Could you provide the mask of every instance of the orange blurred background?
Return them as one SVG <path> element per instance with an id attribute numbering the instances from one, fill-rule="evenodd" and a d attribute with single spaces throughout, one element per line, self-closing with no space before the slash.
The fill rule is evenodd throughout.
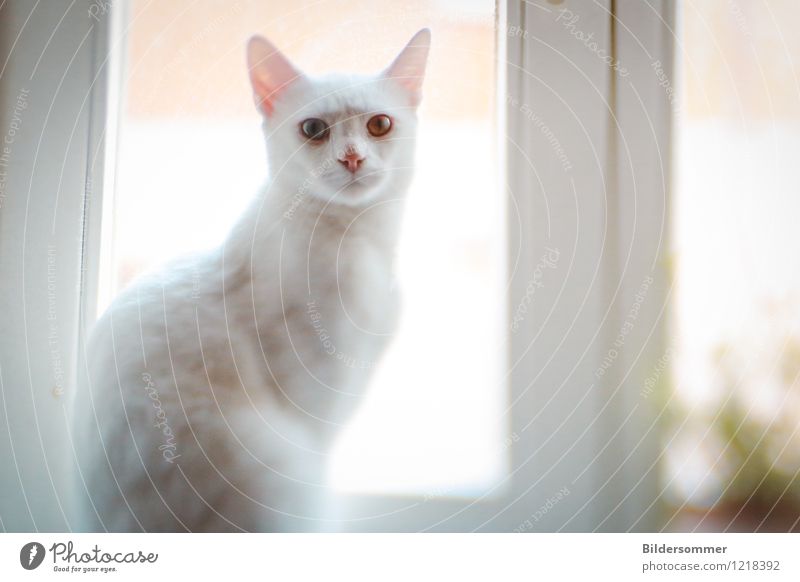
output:
<path id="1" fill-rule="evenodd" d="M 429 78 L 446 78 L 457 70 L 474 79 L 468 92 L 460 84 L 428 83 L 434 87 L 426 95 L 423 108 L 436 110 L 437 116 L 457 119 L 488 115 L 492 88 L 484 80 L 493 76 L 494 52 L 486 49 L 494 44 L 494 16 L 484 10 L 469 10 L 487 3 L 464 2 L 460 10 L 444 10 L 429 0 L 408 0 L 392 3 L 363 0 L 304 0 L 291 2 L 174 0 L 170 2 L 131 1 L 127 114 L 135 118 L 149 118 L 185 116 L 244 116 L 254 114 L 249 94 L 245 62 L 246 40 L 255 33 L 267 36 L 301 69 L 312 74 L 334 70 L 368 73 L 386 67 L 422 24 L 432 29 L 435 46 L 427 74 Z"/>

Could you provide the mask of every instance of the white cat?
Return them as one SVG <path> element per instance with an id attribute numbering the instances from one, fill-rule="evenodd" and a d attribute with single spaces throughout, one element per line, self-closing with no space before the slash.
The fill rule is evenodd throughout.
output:
<path id="1" fill-rule="evenodd" d="M 248 63 L 256 104 L 263 115 L 270 170 L 269 182 L 218 250 L 172 264 L 125 290 L 98 321 L 87 344 L 87 371 L 74 404 L 74 434 L 85 529 L 119 531 L 291 531 L 324 529 L 325 462 L 336 433 L 359 405 L 373 366 L 390 337 L 396 317 L 392 264 L 402 207 L 414 163 L 416 115 L 430 42 L 427 28 L 416 34 L 387 70 L 377 76 L 330 76 L 313 80 L 299 72 L 267 40 L 255 36 L 248 45 Z"/>

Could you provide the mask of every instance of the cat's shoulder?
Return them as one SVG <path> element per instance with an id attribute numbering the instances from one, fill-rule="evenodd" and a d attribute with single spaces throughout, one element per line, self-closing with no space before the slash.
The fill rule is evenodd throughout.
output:
<path id="1" fill-rule="evenodd" d="M 139 276 L 120 292 L 96 322 L 95 328 L 102 328 L 104 323 L 113 319 L 115 326 L 123 324 L 129 319 L 135 319 L 137 325 L 146 324 L 148 320 L 167 312 L 174 316 L 181 311 L 181 307 L 199 303 L 201 298 L 208 294 L 208 290 L 218 284 L 219 270 L 217 264 L 219 260 L 218 251 L 208 251 L 184 256 L 166 263 Z"/>

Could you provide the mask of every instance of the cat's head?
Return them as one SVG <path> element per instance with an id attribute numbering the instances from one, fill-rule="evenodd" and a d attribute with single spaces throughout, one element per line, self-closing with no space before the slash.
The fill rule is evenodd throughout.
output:
<path id="1" fill-rule="evenodd" d="M 392 194 L 405 187 L 410 179 L 413 162 L 417 121 L 416 110 L 421 98 L 421 89 L 430 43 L 430 31 L 425 28 L 416 34 L 388 68 L 375 76 L 333 75 L 317 78 L 307 76 L 294 67 L 282 53 L 263 37 L 253 37 L 248 44 L 248 64 L 256 105 L 263 116 L 272 179 L 295 189 L 296 200 L 310 195 L 325 202 L 350 206 L 360 206 L 374 200 L 383 194 Z"/>

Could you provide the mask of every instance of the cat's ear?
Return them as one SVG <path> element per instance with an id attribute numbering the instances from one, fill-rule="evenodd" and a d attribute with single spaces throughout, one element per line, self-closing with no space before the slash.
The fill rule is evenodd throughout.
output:
<path id="1" fill-rule="evenodd" d="M 265 38 L 260 36 L 254 36 L 248 41 L 247 54 L 248 69 L 256 105 L 265 115 L 269 115 L 273 112 L 275 100 L 284 89 L 303 76 L 279 50 Z"/>
<path id="2" fill-rule="evenodd" d="M 421 91 L 431 40 L 431 34 L 429 29 L 425 28 L 416 33 L 409 42 L 384 73 L 384 77 L 391 78 L 407 91 L 412 105 L 417 106 L 421 100 Z"/>

